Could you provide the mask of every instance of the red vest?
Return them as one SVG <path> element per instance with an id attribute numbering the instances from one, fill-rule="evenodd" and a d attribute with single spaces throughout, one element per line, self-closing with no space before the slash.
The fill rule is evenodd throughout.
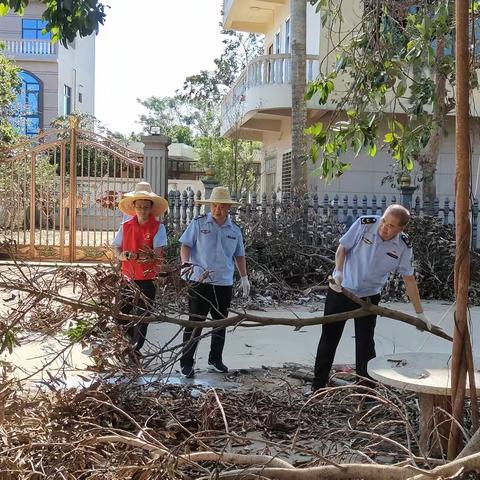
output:
<path id="1" fill-rule="evenodd" d="M 144 224 L 140 225 L 136 216 L 124 223 L 123 224 L 122 250 L 137 253 L 144 249 L 153 249 L 153 240 L 160 226 L 160 222 L 154 218 L 151 214 L 148 220 Z M 140 262 L 136 260 L 127 260 L 122 262 L 122 273 L 127 277 L 134 280 L 149 280 L 154 278 L 160 270 L 160 262 L 150 263 L 144 262 Z"/>

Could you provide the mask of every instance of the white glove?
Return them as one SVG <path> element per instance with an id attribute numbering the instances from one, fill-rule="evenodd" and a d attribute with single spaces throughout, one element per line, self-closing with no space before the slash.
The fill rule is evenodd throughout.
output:
<path id="1" fill-rule="evenodd" d="M 333 273 L 332 278 L 336 284 L 330 283 L 330 288 L 336 292 L 339 293 L 343 292 L 342 291 L 342 287 L 341 285 L 343 281 L 343 272 L 341 271 L 335 270 L 334 275 Z"/>
<path id="2" fill-rule="evenodd" d="M 421 312 L 423 313 L 416 313 L 416 318 L 424 322 L 425 322 L 427 330 L 430 331 L 432 330 L 432 325 L 431 323 L 426 316 L 425 313 Z M 417 328 L 418 330 L 418 327 Z"/>
<path id="3" fill-rule="evenodd" d="M 243 291 L 243 297 L 246 298 L 249 296 L 250 292 L 250 283 L 248 277 L 248 275 L 241 277 L 240 281 L 240 285 Z"/>

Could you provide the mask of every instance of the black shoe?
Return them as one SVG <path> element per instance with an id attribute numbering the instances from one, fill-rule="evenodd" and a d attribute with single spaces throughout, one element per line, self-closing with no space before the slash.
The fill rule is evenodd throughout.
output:
<path id="1" fill-rule="evenodd" d="M 213 366 L 215 370 L 221 373 L 228 373 L 229 371 L 228 367 L 223 364 L 222 360 L 218 360 L 214 361 L 215 360 L 209 360 L 208 363 L 209 365 Z"/>
<path id="2" fill-rule="evenodd" d="M 192 365 L 186 365 L 181 367 L 181 371 L 182 375 L 188 379 L 190 379 L 194 377 L 195 375 L 195 371 Z"/>

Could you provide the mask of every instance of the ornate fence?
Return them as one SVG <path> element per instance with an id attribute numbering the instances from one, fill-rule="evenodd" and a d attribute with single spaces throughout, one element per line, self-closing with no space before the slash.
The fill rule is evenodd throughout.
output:
<path id="1" fill-rule="evenodd" d="M 301 220 L 297 233 L 301 235 L 304 241 L 316 245 L 325 244 L 333 230 L 348 228 L 359 216 L 373 214 L 381 215 L 388 205 L 401 202 L 399 197 L 382 195 L 379 199 L 375 194 L 370 197 L 365 195 L 360 198 L 356 195 L 350 196 L 346 195 L 341 199 L 336 195 L 311 193 L 303 198 L 291 197 L 287 194 L 282 195 L 274 193 L 270 196 L 264 194 L 259 197 L 254 193 L 247 198 L 245 194 L 239 199 L 241 206 L 231 209 L 231 214 L 234 219 L 243 222 L 255 216 L 268 215 L 272 220 L 277 221 L 281 220 L 282 216 L 288 214 L 295 210 Z M 167 224 L 170 231 L 183 230 L 193 218 L 203 213 L 204 209 L 201 205 L 197 205 L 195 201 L 201 199 L 201 192 L 187 191 L 171 191 L 168 198 L 170 208 L 167 220 Z M 412 215 L 424 215 L 429 214 L 438 217 L 445 225 L 454 223 L 454 216 L 455 204 L 447 197 L 441 202 L 437 199 L 433 205 L 423 204 L 417 196 L 412 203 L 411 209 Z M 479 211 L 478 199 L 474 199 L 471 215 L 472 229 L 472 247 L 480 248 L 478 243 Z"/>

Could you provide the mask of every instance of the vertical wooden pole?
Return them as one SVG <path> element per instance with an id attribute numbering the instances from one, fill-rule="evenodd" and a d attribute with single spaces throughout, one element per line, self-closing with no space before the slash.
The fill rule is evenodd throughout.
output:
<path id="1" fill-rule="evenodd" d="M 455 200 L 456 255 L 454 271 L 456 304 L 454 328 L 454 337 L 451 369 L 453 416 L 456 421 L 451 423 L 448 452 L 448 459 L 454 459 L 461 450 L 461 432 L 456 423 L 463 425 L 465 390 L 467 371 L 465 343 L 467 339 L 468 326 L 467 321 L 468 289 L 470 277 L 470 255 L 469 251 L 471 235 L 471 227 L 469 217 L 470 165 L 469 93 L 470 62 L 469 57 L 469 0 L 456 0 L 455 4 L 456 26 L 456 156 L 455 183 Z"/>
<path id="2" fill-rule="evenodd" d="M 35 213 L 36 207 L 36 152 L 31 152 L 30 178 L 30 213 L 29 217 L 30 225 L 30 258 L 35 258 L 35 250 L 36 234 L 35 223 L 36 217 Z"/>
<path id="3" fill-rule="evenodd" d="M 76 237 L 76 216 L 77 194 L 76 171 L 77 129 L 77 117 L 71 117 L 70 126 L 70 200 L 69 204 L 70 214 L 69 237 L 69 261 L 71 262 L 75 261 Z"/>
<path id="4" fill-rule="evenodd" d="M 60 150 L 60 191 L 59 208 L 60 214 L 59 221 L 60 235 L 59 241 L 60 251 L 60 257 L 62 260 L 66 260 L 65 249 L 65 219 L 66 215 L 65 198 L 65 184 L 66 170 L 65 166 L 66 162 L 66 144 L 62 143 Z"/>

